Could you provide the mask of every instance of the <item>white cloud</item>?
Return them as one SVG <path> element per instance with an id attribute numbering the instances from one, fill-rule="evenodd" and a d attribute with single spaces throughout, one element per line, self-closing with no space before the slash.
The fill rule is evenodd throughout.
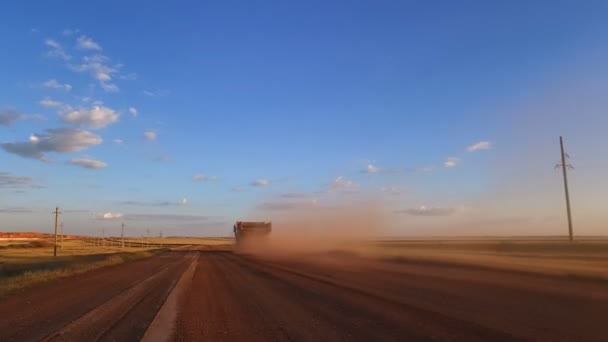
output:
<path id="1" fill-rule="evenodd" d="M 144 138 L 147 140 L 151 141 L 156 140 L 157 136 L 157 133 L 154 131 L 145 131 L 144 134 Z"/>
<path id="2" fill-rule="evenodd" d="M 184 198 L 181 199 L 180 204 L 181 205 L 186 205 L 188 203 L 188 199 L 184 197 Z"/>
<path id="3" fill-rule="evenodd" d="M 357 184 L 352 181 L 345 179 L 341 176 L 339 176 L 331 183 L 330 188 L 332 190 L 344 190 L 353 189 L 358 187 L 358 184 Z"/>
<path id="4" fill-rule="evenodd" d="M 444 166 L 447 168 L 451 168 L 456 166 L 459 162 L 460 164 L 460 159 L 455 157 L 448 157 L 444 163 Z"/>
<path id="5" fill-rule="evenodd" d="M 112 109 L 102 106 L 96 106 L 89 110 L 83 109 L 75 110 L 62 115 L 63 121 L 69 123 L 81 125 L 87 127 L 96 129 L 105 127 L 118 121 L 119 114 Z"/>
<path id="6" fill-rule="evenodd" d="M 58 101 L 53 100 L 47 97 L 40 101 L 39 104 L 45 107 L 58 107 L 62 105 L 62 103 Z"/>
<path id="7" fill-rule="evenodd" d="M 269 183 L 269 181 L 265 179 L 259 179 L 251 183 L 252 186 L 263 187 L 263 186 L 267 186 Z"/>
<path id="8" fill-rule="evenodd" d="M 369 173 L 377 173 L 381 170 L 379 168 L 371 164 L 368 164 L 367 169 L 366 167 L 366 172 Z"/>
<path id="9" fill-rule="evenodd" d="M 110 66 L 110 59 L 106 56 L 100 54 L 96 54 L 91 56 L 86 56 L 82 58 L 82 63 L 75 65 L 70 64 L 69 67 L 72 71 L 79 72 L 88 72 L 94 79 L 98 81 L 103 90 L 107 92 L 116 92 L 120 89 L 116 85 L 110 82 L 113 78 L 113 75 L 118 73 L 119 65 Z"/>
<path id="10" fill-rule="evenodd" d="M 59 43 L 54 40 L 49 38 L 45 40 L 45 44 L 51 49 L 47 52 L 47 56 L 54 58 L 58 58 L 67 61 L 72 58 L 71 57 L 71 56 L 65 52 Z"/>
<path id="11" fill-rule="evenodd" d="M 105 213 L 98 213 L 94 215 L 95 218 L 101 220 L 107 220 L 120 219 L 124 217 L 125 216 L 121 213 L 117 213 L 107 212 Z"/>
<path id="12" fill-rule="evenodd" d="M 7 152 L 12 153 L 27 158 L 31 158 L 38 159 L 42 161 L 49 161 L 45 154 L 47 152 L 55 152 L 64 153 L 77 152 L 85 149 L 91 146 L 101 144 L 102 138 L 92 133 L 85 130 L 65 128 L 59 128 L 57 129 L 48 129 L 44 134 L 32 134 L 27 142 L 4 143 L 0 144 L 0 147 Z"/>
<path id="13" fill-rule="evenodd" d="M 107 167 L 107 163 L 98 160 L 83 158 L 72 158 L 69 162 L 70 164 L 79 166 L 90 169 L 99 169 Z"/>
<path id="14" fill-rule="evenodd" d="M 480 150 L 487 150 L 491 149 L 491 142 L 487 141 L 481 141 L 467 147 L 467 151 L 470 152 L 472 152 Z"/>
<path id="15" fill-rule="evenodd" d="M 98 84 L 100 84 L 100 86 L 104 91 L 114 93 L 119 91 L 119 90 L 118 86 L 112 83 L 102 81 Z"/>
<path id="16" fill-rule="evenodd" d="M 195 182 L 208 181 L 214 181 L 218 180 L 218 177 L 216 176 L 209 176 L 202 174 L 195 174 L 192 178 L 192 180 Z"/>
<path id="17" fill-rule="evenodd" d="M 57 81 L 57 80 L 54 79 L 50 79 L 42 83 L 42 86 L 47 88 L 64 90 L 67 91 L 71 91 L 72 87 L 70 84 L 62 84 Z"/>
<path id="18" fill-rule="evenodd" d="M 77 38 L 77 46 L 79 49 L 90 50 L 102 50 L 101 46 L 90 38 L 86 36 L 83 35 Z"/>
<path id="19" fill-rule="evenodd" d="M 137 108 L 133 107 L 131 107 L 130 106 L 129 111 L 134 117 L 138 116 L 138 112 Z"/>
<path id="20" fill-rule="evenodd" d="M 158 90 L 154 91 L 146 90 L 142 90 L 141 93 L 142 94 L 149 97 L 160 97 L 168 95 L 171 92 L 168 90 Z"/>
<path id="21" fill-rule="evenodd" d="M 120 139 L 114 139 L 113 142 L 118 145 L 120 145 L 124 143 L 124 140 Z"/>
<path id="22" fill-rule="evenodd" d="M 422 206 L 413 208 L 397 211 L 397 213 L 404 213 L 415 216 L 448 216 L 452 214 L 456 211 L 454 208 L 447 208 L 433 207 Z"/>

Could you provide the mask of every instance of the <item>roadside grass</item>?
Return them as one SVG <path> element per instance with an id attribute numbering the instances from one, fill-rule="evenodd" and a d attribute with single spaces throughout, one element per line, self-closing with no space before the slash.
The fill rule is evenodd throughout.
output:
<path id="1" fill-rule="evenodd" d="M 14 246 L 10 247 L 5 243 L 0 250 L 0 298 L 5 297 L 12 293 L 35 284 L 78 274 L 102 267 L 118 264 L 155 255 L 166 250 L 158 248 L 154 249 L 130 248 L 91 246 L 87 245 L 81 240 L 65 241 L 63 250 L 58 249 L 58 256 L 53 258 L 53 247 L 49 247 L 45 244 L 39 244 L 45 247 L 20 247 Z"/>
<path id="2" fill-rule="evenodd" d="M 539 239 L 527 240 L 486 240 L 482 241 L 459 239 L 438 241 L 392 240 L 380 241 L 369 244 L 358 251 L 363 255 L 395 262 L 426 261 L 486 267 L 490 268 L 553 275 L 582 277 L 608 280 L 608 239 L 588 239 L 571 243 L 566 241 L 552 240 L 543 241 Z"/>

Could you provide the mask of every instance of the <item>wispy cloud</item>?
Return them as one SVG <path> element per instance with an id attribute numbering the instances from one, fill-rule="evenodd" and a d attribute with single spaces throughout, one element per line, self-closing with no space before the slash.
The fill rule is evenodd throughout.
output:
<path id="1" fill-rule="evenodd" d="M 153 207 L 161 207 L 182 206 L 188 204 L 188 199 L 185 197 L 178 201 L 127 201 L 119 202 L 118 205 L 130 206 Z"/>
<path id="2" fill-rule="evenodd" d="M 269 185 L 269 181 L 266 179 L 258 179 L 251 183 L 252 186 L 261 187 Z"/>
<path id="3" fill-rule="evenodd" d="M 61 60 L 67 61 L 71 59 L 71 56 L 65 52 L 65 51 L 60 44 L 56 41 L 52 39 L 49 38 L 45 40 L 45 44 L 49 49 L 47 52 L 47 56 L 54 58 L 63 59 Z"/>
<path id="4" fill-rule="evenodd" d="M 71 36 L 81 31 L 78 29 L 65 29 L 61 32 L 63 36 Z"/>
<path id="5" fill-rule="evenodd" d="M 185 222 L 192 222 L 207 221 L 218 218 L 220 217 L 214 216 L 190 215 L 168 214 L 128 214 L 124 217 L 128 220 L 149 221 L 162 221 Z"/>
<path id="6" fill-rule="evenodd" d="M 79 49 L 88 50 L 102 50 L 101 46 L 90 38 L 86 36 L 83 35 L 77 38 L 77 46 Z"/>
<path id="7" fill-rule="evenodd" d="M 85 149 L 91 146 L 101 144 L 102 138 L 88 131 L 79 129 L 61 128 L 56 129 L 49 129 L 43 134 L 31 134 L 28 142 L 2 143 L 0 147 L 7 152 L 15 154 L 25 158 L 29 158 L 38 159 L 42 161 L 49 161 L 45 154 L 47 152 L 58 152 L 62 153 L 77 152 Z"/>
<path id="8" fill-rule="evenodd" d="M 153 91 L 151 90 L 143 90 L 142 89 L 141 94 L 150 97 L 160 97 L 165 96 L 169 94 L 169 91 L 167 90 L 157 90 Z"/>
<path id="9" fill-rule="evenodd" d="M 134 117 L 138 116 L 139 112 L 138 112 L 137 108 L 133 107 L 131 107 L 130 106 L 129 111 Z"/>
<path id="10" fill-rule="evenodd" d="M 402 187 L 394 185 L 390 186 L 385 186 L 381 187 L 380 191 L 386 194 L 391 195 L 400 195 L 404 193 L 405 191 Z"/>
<path id="11" fill-rule="evenodd" d="M 460 163 L 460 159 L 455 157 L 448 157 L 444 163 L 444 166 L 447 168 L 451 168 L 456 166 L 456 165 Z"/>
<path id="12" fill-rule="evenodd" d="M 111 220 L 120 219 L 124 217 L 125 216 L 121 213 L 118 213 L 106 212 L 104 213 L 96 213 L 92 216 L 96 219 L 101 220 Z"/>
<path id="13" fill-rule="evenodd" d="M 45 107 L 58 107 L 62 106 L 62 103 L 58 101 L 52 100 L 51 98 L 47 97 L 45 98 L 39 102 L 39 104 Z"/>
<path id="14" fill-rule="evenodd" d="M 72 86 L 69 84 L 63 84 L 59 82 L 55 79 L 50 79 L 42 83 L 42 87 L 53 89 L 68 91 L 72 91 Z"/>
<path id="15" fill-rule="evenodd" d="M 33 212 L 31 209 L 22 207 L 9 207 L 7 208 L 0 208 L 0 213 L 29 213 Z"/>
<path id="16" fill-rule="evenodd" d="M 368 164 L 366 170 L 365 168 L 365 172 L 370 173 L 378 173 L 380 170 L 381 169 L 377 167 L 372 164 Z"/>
<path id="17" fill-rule="evenodd" d="M 33 180 L 31 177 L 21 176 L 17 176 L 7 172 L 0 172 L 0 189 L 16 189 L 20 188 L 29 187 L 33 185 Z"/>
<path id="18" fill-rule="evenodd" d="M 241 187 L 234 187 L 229 191 L 234 192 L 243 192 L 247 191 L 247 188 Z"/>
<path id="19" fill-rule="evenodd" d="M 10 126 L 14 123 L 21 120 L 25 119 L 26 117 L 25 115 L 21 113 L 11 109 L 3 109 L 5 110 L 0 110 L 0 126 Z"/>
<path id="20" fill-rule="evenodd" d="M 219 177 L 215 176 L 210 176 L 202 174 L 196 174 L 192 177 L 192 181 L 196 182 L 209 181 L 217 181 Z"/>
<path id="21" fill-rule="evenodd" d="M 285 202 L 265 202 L 260 204 L 256 206 L 257 209 L 262 210 L 278 211 L 289 210 L 293 210 L 311 208 L 317 206 L 318 201 L 314 199 L 309 201 Z"/>
<path id="22" fill-rule="evenodd" d="M 157 133 L 154 131 L 145 131 L 144 133 L 144 137 L 146 140 L 153 141 L 157 139 Z"/>
<path id="23" fill-rule="evenodd" d="M 97 160 L 85 158 L 72 158 L 68 163 L 74 165 L 89 169 L 97 169 L 106 168 L 107 164 L 104 162 Z"/>
<path id="24" fill-rule="evenodd" d="M 330 190 L 350 190 L 354 189 L 358 187 L 358 184 L 352 181 L 346 179 L 341 176 L 338 176 L 330 185 Z"/>
<path id="25" fill-rule="evenodd" d="M 98 81 L 103 90 L 107 92 L 116 92 L 120 90 L 115 84 L 111 83 L 114 75 L 118 73 L 119 65 L 111 65 L 108 57 L 100 54 L 96 54 L 91 56 L 83 56 L 81 64 L 75 64 L 77 65 L 70 64 L 69 67 L 72 71 L 79 72 L 88 72 L 94 79 Z"/>
<path id="26" fill-rule="evenodd" d="M 281 195 L 282 198 L 295 199 L 299 199 L 306 198 L 310 197 L 310 195 L 303 193 L 286 193 Z"/>
<path id="27" fill-rule="evenodd" d="M 488 141 L 481 141 L 467 147 L 467 151 L 470 152 L 472 152 L 482 150 L 487 150 L 491 149 L 492 144 Z"/>
<path id="28" fill-rule="evenodd" d="M 124 142 L 124 140 L 122 139 L 114 139 L 113 142 L 118 145 L 122 145 Z"/>
<path id="29" fill-rule="evenodd" d="M 62 116 L 63 121 L 67 123 L 75 124 L 94 129 L 102 128 L 117 122 L 119 118 L 119 114 L 117 112 L 110 108 L 102 106 L 96 106 L 91 109 L 86 109 L 82 108 L 77 110 L 70 111 Z"/>
<path id="30" fill-rule="evenodd" d="M 421 206 L 419 207 L 406 209 L 397 211 L 397 213 L 403 213 L 408 214 L 414 216 L 448 216 L 453 214 L 456 210 L 453 208 L 430 207 L 426 206 Z"/>

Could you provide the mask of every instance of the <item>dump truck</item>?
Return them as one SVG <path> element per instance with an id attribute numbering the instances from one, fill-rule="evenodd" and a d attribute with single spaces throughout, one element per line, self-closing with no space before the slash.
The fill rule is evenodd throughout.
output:
<path id="1" fill-rule="evenodd" d="M 272 229 L 272 222 L 251 222 L 237 221 L 233 227 L 235 236 L 236 244 L 241 245 L 246 242 L 252 241 L 261 240 L 265 239 L 270 233 Z"/>

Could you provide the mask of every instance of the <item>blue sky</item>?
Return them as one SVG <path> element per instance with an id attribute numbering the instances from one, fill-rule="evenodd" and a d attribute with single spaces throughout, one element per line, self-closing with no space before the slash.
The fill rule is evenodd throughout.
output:
<path id="1" fill-rule="evenodd" d="M 601 205 L 606 183 L 601 177 L 608 169 L 600 154 L 608 148 L 603 138 L 606 119 L 608 4 L 602 1 L 429 2 L 409 1 L 180 1 L 174 2 L 106 1 L 97 5 L 76 0 L 59 3 L 26 1 L 0 4 L 0 145 L 0 230 L 48 230 L 52 222 L 49 212 L 58 204 L 64 211 L 63 222 L 75 232 L 92 234 L 125 221 L 135 235 L 147 229 L 164 229 L 168 234 L 224 235 L 236 219 L 272 217 L 303 208 L 310 210 L 365 201 L 380 203 L 388 235 L 460 234 L 561 233 L 563 217 L 560 178 L 551 168 L 558 156 L 557 137 L 564 134 L 578 171 L 572 175 L 574 204 L 584 234 L 603 234 L 607 218 Z"/>

